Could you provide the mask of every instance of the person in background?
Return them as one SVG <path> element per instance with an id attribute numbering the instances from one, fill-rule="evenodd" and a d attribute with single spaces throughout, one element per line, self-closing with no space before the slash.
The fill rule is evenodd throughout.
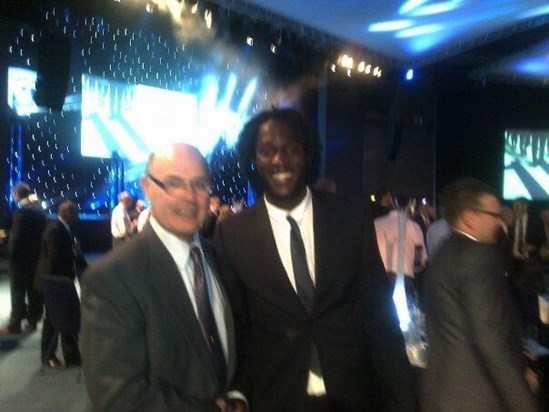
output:
<path id="1" fill-rule="evenodd" d="M 84 375 L 93 409 L 101 411 L 165 411 L 214 412 L 245 411 L 245 408 L 235 409 L 230 398 L 240 394 L 226 392 L 236 369 L 235 340 L 231 308 L 210 247 L 199 235 L 198 230 L 208 211 L 211 184 L 208 164 L 197 148 L 183 143 L 177 143 L 151 154 L 141 184 L 151 207 L 150 217 L 142 232 L 115 249 L 102 260 L 94 263 L 82 276 L 82 314 L 81 345 Z"/>
<path id="2" fill-rule="evenodd" d="M 133 233 L 133 226 L 128 212 L 132 203 L 132 199 L 129 193 L 124 191 L 119 194 L 119 203 L 113 210 L 111 216 L 111 224 L 112 244 L 114 248 L 119 245 L 124 241 L 131 237 Z"/>
<path id="3" fill-rule="evenodd" d="M 217 226 L 218 225 L 224 220 L 228 217 L 234 214 L 230 206 L 225 204 L 223 204 L 220 208 L 220 210 L 219 215 L 216 221 Z"/>
<path id="4" fill-rule="evenodd" d="M 234 387 L 244 393 L 249 401 L 251 410 L 304 412 L 385 410 L 390 411 L 413 411 L 416 406 L 412 388 L 411 372 L 391 297 L 392 293 L 377 250 L 369 206 L 353 200 L 311 190 L 309 186 L 317 179 L 320 154 L 320 145 L 317 133 L 299 112 L 291 109 L 273 109 L 259 114 L 247 123 L 239 137 L 238 150 L 242 167 L 254 188 L 263 195 L 254 206 L 223 221 L 216 230 L 214 244 L 234 309 L 239 347 L 239 366 Z"/>
<path id="5" fill-rule="evenodd" d="M 518 296 L 522 317 L 523 327 L 531 337 L 538 336 L 537 330 L 539 314 L 538 295 L 544 288 L 543 265 L 540 253 L 540 249 L 546 241 L 543 224 L 538 215 L 529 211 L 530 202 L 524 198 L 518 198 L 512 203 L 516 216 L 514 227 L 510 234 L 510 239 L 512 243 L 512 252 L 514 263 L 510 276 Z"/>
<path id="6" fill-rule="evenodd" d="M 429 201 L 424 197 L 420 202 L 413 219 L 420 227 L 425 240 L 426 236 L 426 233 L 431 223 L 432 223 L 438 219 L 437 211 L 435 207 L 431 205 Z"/>
<path id="7" fill-rule="evenodd" d="M 128 215 L 130 219 L 132 232 L 132 235 L 138 232 L 138 225 L 139 217 L 144 210 L 146 209 L 146 205 L 145 201 L 141 199 L 137 199 L 135 202 L 134 207 L 129 209 L 128 211 Z"/>
<path id="8" fill-rule="evenodd" d="M 59 276 L 74 281 L 77 275 L 77 267 L 82 268 L 87 265 L 77 242 L 74 230 L 79 218 L 77 206 L 68 200 L 59 205 L 57 220 L 49 222 L 42 237 L 40 252 L 40 257 L 38 262 L 34 280 L 34 288 L 42 293 L 43 276 Z M 47 305 L 43 324 L 41 342 L 42 359 L 49 368 L 61 368 L 62 364 L 55 354 L 55 350 L 57 346 L 57 334 L 50 320 Z M 81 358 L 78 346 L 78 335 L 69 335 L 61 334 L 63 356 L 67 367 L 81 365 Z M 44 359 L 51 345 L 52 339 L 55 339 L 53 350 L 48 359 Z"/>
<path id="9" fill-rule="evenodd" d="M 8 246 L 11 301 L 11 313 L 8 325 L 0 330 L 0 336 L 5 336 L 11 334 L 18 334 L 22 332 L 21 321 L 27 318 L 26 331 L 36 331 L 37 323 L 41 318 L 43 313 L 43 301 L 41 293 L 34 289 L 33 281 L 40 250 L 41 237 L 46 225 L 47 219 L 38 200 L 33 198 L 29 184 L 22 182 L 13 187 L 12 192 L 13 198 L 18 204 L 19 208 L 14 212 L 12 228 L 10 233 Z"/>
<path id="10" fill-rule="evenodd" d="M 452 233 L 438 252 L 427 270 L 424 295 L 429 354 L 428 367 L 422 375 L 421 394 L 421 410 L 426 412 L 465 411 L 514 411 L 518 412 L 539 411 L 538 406 L 525 378 L 526 366 L 523 356 L 520 326 L 506 278 L 506 260 L 497 241 L 502 222 L 501 205 L 494 190 L 476 179 L 464 178 L 451 183 L 443 192 L 442 201 L 446 218 L 452 229 Z"/>
<path id="11" fill-rule="evenodd" d="M 419 287 L 416 287 L 414 280 L 424 270 L 428 259 L 423 234 L 419 224 L 412 220 L 404 210 L 394 209 L 387 214 L 377 218 L 374 220 L 377 243 L 384 266 L 393 284 L 395 283 L 396 276 L 401 272 L 405 277 L 405 281 L 407 292 L 414 294 Z M 402 261 L 399 259 L 402 252 Z"/>
<path id="12" fill-rule="evenodd" d="M 387 214 L 393 209 L 393 204 L 392 195 L 390 191 L 385 187 L 381 187 L 376 191 L 375 196 L 375 201 L 372 206 L 372 215 L 374 219 Z"/>
<path id="13" fill-rule="evenodd" d="M 221 200 L 218 196 L 212 195 L 209 200 L 209 207 L 207 215 L 205 219 L 200 228 L 200 232 L 204 237 L 208 238 L 212 238 L 215 230 L 217 220 L 220 213 L 221 204 Z"/>

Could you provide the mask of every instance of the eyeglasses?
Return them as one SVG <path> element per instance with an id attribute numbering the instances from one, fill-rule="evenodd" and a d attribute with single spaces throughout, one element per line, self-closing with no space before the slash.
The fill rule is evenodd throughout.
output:
<path id="1" fill-rule="evenodd" d="M 171 195 L 176 195 L 190 190 L 197 195 L 209 195 L 211 184 L 208 178 L 200 178 L 195 180 L 189 181 L 176 177 L 171 177 L 164 181 L 160 180 L 149 173 L 147 176 L 150 180 L 167 193 Z"/>
<path id="2" fill-rule="evenodd" d="M 486 214 L 498 219 L 503 219 L 503 217 L 501 213 L 487 211 L 485 210 L 475 208 L 471 208 L 471 210 L 482 214 Z"/>

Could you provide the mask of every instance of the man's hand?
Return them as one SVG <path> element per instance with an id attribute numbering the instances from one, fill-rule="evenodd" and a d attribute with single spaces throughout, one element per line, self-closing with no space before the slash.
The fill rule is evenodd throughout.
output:
<path id="1" fill-rule="evenodd" d="M 242 400 L 238 399 L 233 399 L 217 398 L 216 403 L 219 408 L 221 412 L 247 412 L 248 410 L 246 403 Z"/>

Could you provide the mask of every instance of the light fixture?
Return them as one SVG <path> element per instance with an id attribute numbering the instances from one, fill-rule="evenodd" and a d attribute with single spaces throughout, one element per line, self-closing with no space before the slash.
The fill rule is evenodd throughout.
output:
<path id="1" fill-rule="evenodd" d="M 206 27 L 211 30 L 213 19 L 212 11 L 210 9 L 206 9 L 204 13 L 204 19 L 206 23 Z"/>
<path id="2" fill-rule="evenodd" d="M 405 78 L 407 81 L 411 81 L 413 79 L 414 75 L 414 70 L 410 68 L 406 71 Z"/>
<path id="3" fill-rule="evenodd" d="M 247 36 L 246 42 L 248 46 L 252 47 L 254 45 L 254 41 L 253 37 L 249 36 Z"/>

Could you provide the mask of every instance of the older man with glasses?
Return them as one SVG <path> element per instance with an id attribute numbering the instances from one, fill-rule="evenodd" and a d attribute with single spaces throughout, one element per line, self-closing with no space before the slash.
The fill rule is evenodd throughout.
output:
<path id="1" fill-rule="evenodd" d="M 231 310 L 210 249 L 197 232 L 208 211 L 210 188 L 209 169 L 205 159 L 196 148 L 185 144 L 175 144 L 150 156 L 141 185 L 151 205 L 150 219 L 141 233 L 123 244 L 83 275 L 82 300 L 82 326 L 81 341 L 84 373 L 93 408 L 102 411 L 159 411 L 170 410 L 193 411 L 233 411 L 226 389 L 235 371 L 235 345 Z"/>

